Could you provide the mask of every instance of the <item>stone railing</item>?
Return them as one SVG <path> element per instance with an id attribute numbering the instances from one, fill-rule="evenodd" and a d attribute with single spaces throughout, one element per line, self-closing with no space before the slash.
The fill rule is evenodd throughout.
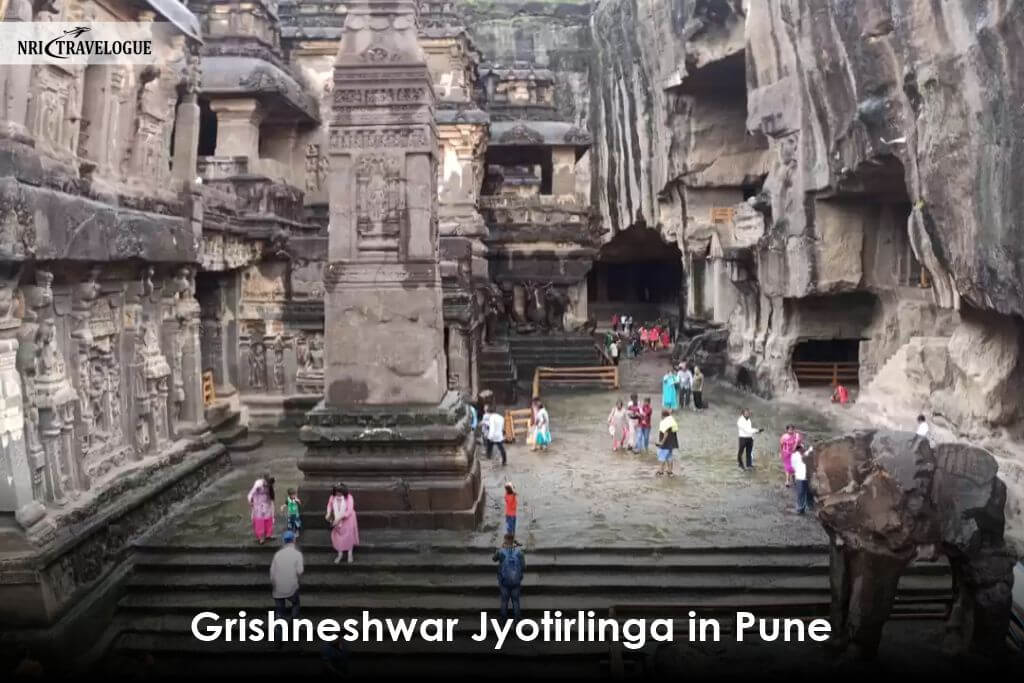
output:
<path id="1" fill-rule="evenodd" d="M 230 157 L 208 156 L 198 157 L 197 170 L 199 176 L 204 182 L 214 180 L 224 179 L 249 173 L 249 157 L 242 156 Z"/>

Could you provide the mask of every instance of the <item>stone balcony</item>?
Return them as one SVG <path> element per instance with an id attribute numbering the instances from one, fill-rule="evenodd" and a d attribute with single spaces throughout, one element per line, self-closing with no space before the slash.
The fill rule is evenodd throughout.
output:
<path id="1" fill-rule="evenodd" d="M 480 196 L 479 208 L 490 231 L 489 244 L 521 243 L 526 242 L 551 242 L 572 243 L 590 246 L 599 244 L 602 231 L 593 208 L 580 202 L 575 195 L 535 195 L 527 196 L 504 194 Z"/>
<path id="2" fill-rule="evenodd" d="M 204 184 L 211 191 L 206 193 L 212 204 L 222 206 L 243 217 L 269 217 L 302 224 L 304 212 L 304 191 L 280 180 L 284 175 L 283 165 L 271 159 L 252 160 L 247 157 L 209 157 L 199 157 L 198 172 Z"/>

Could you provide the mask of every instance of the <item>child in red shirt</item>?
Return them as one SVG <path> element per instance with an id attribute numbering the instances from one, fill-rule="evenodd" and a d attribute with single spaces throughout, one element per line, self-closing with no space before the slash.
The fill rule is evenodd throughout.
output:
<path id="1" fill-rule="evenodd" d="M 510 535 L 514 536 L 516 528 L 517 508 L 517 495 L 513 485 L 510 481 L 505 484 L 505 505 L 506 533 Z"/>

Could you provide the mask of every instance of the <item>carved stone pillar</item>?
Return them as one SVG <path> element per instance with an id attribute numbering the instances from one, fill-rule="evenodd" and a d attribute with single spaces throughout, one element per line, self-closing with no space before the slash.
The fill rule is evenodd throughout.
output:
<path id="1" fill-rule="evenodd" d="M 418 40 L 418 3 L 413 0 L 359 0 L 349 4 L 335 65 L 332 96 L 333 113 L 327 141 L 331 163 L 328 256 L 324 279 L 326 361 L 324 398 L 308 415 L 299 437 L 308 448 L 298 464 L 304 475 L 301 497 L 311 511 L 325 505 L 332 481 L 346 480 L 360 503 L 360 523 L 368 526 L 469 528 L 478 524 L 482 508 L 480 470 L 467 412 L 456 392 L 446 392 L 447 372 L 443 339 L 442 293 L 438 259 L 436 140 L 433 87 Z M 320 514 L 309 516 L 309 524 L 324 522 Z"/>
<path id="2" fill-rule="evenodd" d="M 33 68 L 31 65 L 0 65 L 0 138 L 8 138 L 30 144 L 32 140 L 27 128 L 27 119 L 31 77 Z M 7 4 L 5 14 L 0 19 L 6 22 L 31 22 L 33 18 L 33 8 L 30 0 L 11 0 Z"/>
<path id="3" fill-rule="evenodd" d="M 553 171 L 552 182 L 552 194 L 556 196 L 571 196 L 575 194 L 576 185 L 575 177 L 576 152 L 574 147 L 553 147 L 552 151 L 552 167 Z"/>
<path id="4" fill-rule="evenodd" d="M 193 268 L 185 267 L 179 272 L 188 288 L 179 292 L 176 310 L 179 325 L 177 342 L 180 349 L 180 371 L 183 399 L 175 417 L 179 426 L 183 426 L 185 431 L 193 431 L 203 428 L 204 421 L 201 373 L 202 352 L 200 346 L 200 307 L 195 295 L 195 273 Z"/>
<path id="5" fill-rule="evenodd" d="M 187 186 L 194 182 L 197 173 L 198 146 L 200 123 L 200 109 L 195 91 L 185 94 L 176 111 L 173 158 L 173 173 L 176 180 L 180 183 Z"/>
<path id="6" fill-rule="evenodd" d="M 185 399 L 185 391 L 183 373 L 183 351 L 181 335 L 182 321 L 178 316 L 177 305 L 180 293 L 177 289 L 180 285 L 176 277 L 167 286 L 161 304 L 161 315 L 162 319 L 160 339 L 160 348 L 166 351 L 165 355 L 170 371 L 167 381 L 167 394 L 165 399 L 166 413 L 163 423 L 166 428 L 166 438 L 173 440 L 178 438 L 176 427 L 183 410 Z"/>
<path id="7" fill-rule="evenodd" d="M 32 469 L 28 457 L 25 435 L 25 418 L 23 410 L 22 384 L 17 368 L 17 359 L 19 344 L 16 335 L 21 322 L 15 315 L 17 304 L 15 289 L 20 271 L 17 267 L 11 277 L 5 277 L 0 283 L 0 511 L 15 512 L 16 518 L 23 527 L 28 528 L 45 516 L 45 509 L 35 497 Z"/>
<path id="8" fill-rule="evenodd" d="M 48 488 L 56 505 L 63 505 L 67 496 L 77 498 L 79 491 L 88 489 L 88 482 L 82 478 L 75 456 L 76 448 L 74 437 L 75 405 L 78 399 L 65 374 L 65 363 L 55 337 L 56 332 L 53 318 L 41 319 L 36 335 L 36 376 L 35 383 L 42 445 L 46 455 Z"/>
<path id="9" fill-rule="evenodd" d="M 251 161 L 259 158 L 259 129 L 262 118 L 261 106 L 258 100 L 250 98 L 211 100 L 211 109 L 217 114 L 217 143 L 214 155 L 228 157 L 247 157 Z"/>

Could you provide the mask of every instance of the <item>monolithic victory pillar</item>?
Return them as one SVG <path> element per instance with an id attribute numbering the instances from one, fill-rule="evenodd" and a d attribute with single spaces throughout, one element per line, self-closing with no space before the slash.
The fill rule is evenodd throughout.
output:
<path id="1" fill-rule="evenodd" d="M 478 523 L 481 506 L 480 476 L 467 410 L 458 395 L 447 392 L 437 221 L 437 137 L 433 112 L 434 95 L 424 55 L 417 42 L 417 3 L 413 0 L 363 0 L 349 4 L 333 77 L 333 115 L 328 135 L 330 216 L 328 262 L 325 268 L 325 399 L 309 413 L 300 437 L 308 449 L 298 465 L 304 473 L 303 496 L 312 521 L 319 520 L 332 484 L 343 481 L 354 493 L 361 523 L 373 526 L 468 528 Z"/>

